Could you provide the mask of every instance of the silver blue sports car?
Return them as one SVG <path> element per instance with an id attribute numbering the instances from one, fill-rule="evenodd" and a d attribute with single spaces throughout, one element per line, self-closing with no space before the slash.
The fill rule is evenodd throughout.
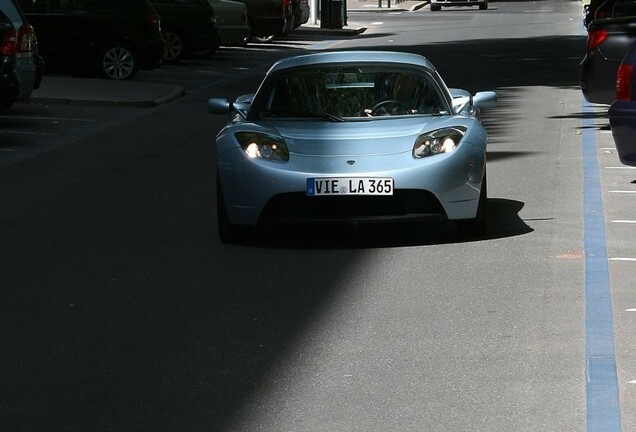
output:
<path id="1" fill-rule="evenodd" d="M 270 68 L 255 94 L 242 96 L 232 103 L 223 97 L 208 100 L 209 113 L 230 115 L 230 122 L 217 134 L 217 202 L 219 235 L 223 242 L 236 241 L 257 224 L 286 223 L 414 221 L 436 219 L 453 220 L 467 235 L 482 235 L 486 229 L 486 155 L 487 133 L 480 121 L 480 108 L 496 104 L 496 93 L 489 91 L 472 94 L 464 90 L 448 88 L 432 64 L 425 58 L 416 54 L 372 51 L 342 51 L 303 55 L 280 60 Z"/>

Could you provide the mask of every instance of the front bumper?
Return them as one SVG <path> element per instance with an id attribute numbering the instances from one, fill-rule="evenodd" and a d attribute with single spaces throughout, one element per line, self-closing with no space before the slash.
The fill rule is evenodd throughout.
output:
<path id="1" fill-rule="evenodd" d="M 249 159 L 241 149 L 235 149 L 218 156 L 218 174 L 230 222 L 239 225 L 255 225 L 262 222 L 275 221 L 381 221 L 438 218 L 455 220 L 476 218 L 479 198 L 486 160 L 484 147 L 463 143 L 452 153 L 416 160 L 409 154 L 397 154 L 377 156 L 361 156 L 315 157 L 292 154 L 288 163 L 278 163 L 257 159 Z M 306 182 L 309 177 L 390 177 L 394 179 L 394 196 L 381 197 L 351 196 L 306 197 Z"/>

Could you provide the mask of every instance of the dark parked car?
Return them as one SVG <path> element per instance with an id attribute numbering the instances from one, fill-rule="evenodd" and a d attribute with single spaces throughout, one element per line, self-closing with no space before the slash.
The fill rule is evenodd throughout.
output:
<path id="1" fill-rule="evenodd" d="M 625 165 L 636 166 L 636 44 L 633 44 L 619 67 L 616 79 L 616 99 L 611 105 L 609 111 L 609 119 L 613 137 L 620 161 Z"/>
<path id="2" fill-rule="evenodd" d="M 38 37 L 40 54 L 46 59 L 47 67 L 68 71 L 78 74 L 96 75 L 111 79 L 126 80 L 134 78 L 139 68 L 152 69 L 160 66 L 164 48 L 164 42 L 160 29 L 160 16 L 147 0 L 19 0 L 29 22 L 35 27 Z"/>
<path id="3" fill-rule="evenodd" d="M 15 58 L 17 42 L 17 34 L 11 20 L 0 10 L 0 110 L 7 109 L 17 101 L 20 91 L 20 83 L 16 71 L 16 65 Z"/>
<path id="4" fill-rule="evenodd" d="M 246 4 L 248 19 L 248 24 L 251 30 L 251 39 L 261 42 L 268 41 L 272 39 L 276 36 L 284 35 L 292 31 L 294 27 L 294 19 L 293 8 L 291 0 L 238 0 Z"/>
<path id="5" fill-rule="evenodd" d="M 622 60 L 636 38 L 636 17 L 624 17 L 593 20 L 588 27 L 587 52 L 580 65 L 580 82 L 583 95 L 588 102 L 594 103 L 611 104 L 615 98 L 615 81 L 618 68 Z"/>
<path id="6" fill-rule="evenodd" d="M 166 45 L 163 57 L 164 61 L 174 62 L 196 53 L 213 54 L 219 46 L 220 38 L 214 9 L 207 0 L 149 0 L 161 16 L 161 29 Z"/>
<path id="7" fill-rule="evenodd" d="M 636 0 L 590 0 L 590 4 L 585 7 L 584 16 L 584 24 L 586 29 L 592 21 L 596 19 L 616 18 L 630 16 L 636 16 Z"/>

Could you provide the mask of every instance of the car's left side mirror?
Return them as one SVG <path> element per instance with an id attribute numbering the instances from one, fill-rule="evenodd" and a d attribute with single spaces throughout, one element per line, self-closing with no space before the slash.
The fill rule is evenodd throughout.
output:
<path id="1" fill-rule="evenodd" d="M 247 113 L 250 107 L 250 102 L 242 102 L 238 101 L 233 103 L 224 98 L 212 98 L 208 100 L 207 105 L 208 112 L 212 114 L 231 114 L 235 113 L 239 114 L 242 118 L 246 118 Z"/>

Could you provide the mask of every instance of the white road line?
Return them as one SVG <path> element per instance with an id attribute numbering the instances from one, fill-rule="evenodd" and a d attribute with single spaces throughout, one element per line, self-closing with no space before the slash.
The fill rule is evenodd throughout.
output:
<path id="1" fill-rule="evenodd" d="M 623 190 L 610 190 L 609 193 L 624 194 L 636 194 L 636 190 L 631 191 Z"/>
<path id="2" fill-rule="evenodd" d="M 632 224 L 636 224 L 636 220 L 612 220 L 611 223 L 615 223 Z"/>
<path id="3" fill-rule="evenodd" d="M 604 168 L 607 169 L 625 170 L 636 170 L 636 167 L 628 166 L 608 166 Z"/>
<path id="4" fill-rule="evenodd" d="M 625 312 L 636 312 L 636 308 L 629 308 L 631 309 L 626 309 Z"/>
<path id="5" fill-rule="evenodd" d="M 383 22 L 373 22 L 369 25 L 382 25 L 385 23 Z"/>
<path id="6" fill-rule="evenodd" d="M 636 262 L 636 258 L 620 257 L 611 257 L 613 258 L 608 258 L 609 261 L 617 261 L 632 262 Z"/>

